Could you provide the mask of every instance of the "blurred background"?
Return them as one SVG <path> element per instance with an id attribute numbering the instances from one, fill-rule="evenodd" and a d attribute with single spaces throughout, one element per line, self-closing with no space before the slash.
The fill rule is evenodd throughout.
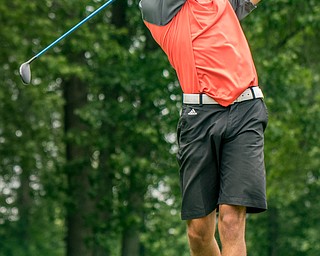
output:
<path id="1" fill-rule="evenodd" d="M 184 222 L 180 221 L 180 199 L 178 167 L 175 156 L 177 149 L 175 131 L 181 105 L 181 91 L 174 72 L 163 53 L 151 38 L 141 19 L 137 0 L 118 0 L 42 56 L 32 64 L 32 84 L 27 86 L 22 84 L 18 74 L 19 65 L 28 60 L 104 3 L 100 0 L 44 0 L 40 1 L 0 0 L 0 229 L 0 256 L 189 256 Z M 316 0 L 263 0 L 258 8 L 242 22 L 254 57 L 269 113 L 269 123 L 265 136 L 265 153 L 267 174 L 269 211 L 261 214 L 248 216 L 247 229 L 248 256 L 320 256 L 320 203 L 320 72 L 320 2 Z"/>

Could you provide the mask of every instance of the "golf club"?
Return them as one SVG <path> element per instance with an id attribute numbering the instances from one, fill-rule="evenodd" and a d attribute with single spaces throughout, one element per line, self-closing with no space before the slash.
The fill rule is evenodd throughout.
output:
<path id="1" fill-rule="evenodd" d="M 61 36 L 45 48 L 33 57 L 26 62 L 22 64 L 21 65 L 19 69 L 19 73 L 23 83 L 28 84 L 31 82 L 31 73 L 30 64 L 36 59 L 43 54 L 48 50 L 55 45 L 60 41 L 70 34 L 75 30 L 102 10 L 116 0 L 108 0 L 108 1 L 89 15 L 84 19 L 77 24 L 68 31 Z"/>

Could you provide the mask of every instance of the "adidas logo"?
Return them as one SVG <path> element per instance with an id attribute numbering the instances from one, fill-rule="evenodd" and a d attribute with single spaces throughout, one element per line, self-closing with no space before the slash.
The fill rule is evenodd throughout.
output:
<path id="1" fill-rule="evenodd" d="M 189 115 L 197 115 L 197 112 L 193 109 L 192 108 L 188 114 Z"/>

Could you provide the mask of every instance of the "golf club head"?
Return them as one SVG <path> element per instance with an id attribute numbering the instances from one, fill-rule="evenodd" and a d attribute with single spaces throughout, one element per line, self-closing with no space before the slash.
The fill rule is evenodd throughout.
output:
<path id="1" fill-rule="evenodd" d="M 23 63 L 20 67 L 19 72 L 19 73 L 22 80 L 24 84 L 29 84 L 31 81 L 31 76 L 30 63 L 28 62 Z"/>

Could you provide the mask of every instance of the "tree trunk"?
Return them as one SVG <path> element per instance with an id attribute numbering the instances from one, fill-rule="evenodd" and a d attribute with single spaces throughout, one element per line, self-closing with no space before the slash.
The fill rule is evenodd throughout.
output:
<path id="1" fill-rule="evenodd" d="M 110 153 L 109 149 L 105 148 L 101 150 L 99 159 L 101 163 L 97 171 L 97 175 L 95 178 L 95 182 L 97 186 L 97 191 L 95 191 L 96 196 L 94 197 L 96 209 L 94 215 L 95 224 L 94 225 L 95 232 L 94 233 L 94 239 L 93 243 L 94 256 L 106 256 L 111 255 L 112 248 L 107 247 L 99 241 L 99 236 L 107 237 L 112 231 L 111 226 L 110 220 L 112 216 L 113 197 L 112 192 L 113 177 L 113 173 L 111 168 L 109 164 Z M 104 133 L 106 130 L 104 128 Z"/>
<path id="2" fill-rule="evenodd" d="M 143 184 L 138 184 L 140 181 L 137 180 L 137 176 L 131 173 L 130 178 L 130 183 L 129 194 L 127 195 L 128 201 L 128 208 L 127 210 L 128 216 L 125 216 L 126 220 L 124 222 L 128 219 L 133 219 L 133 221 L 128 221 L 131 223 L 126 223 L 123 230 L 122 237 L 121 256 L 141 256 L 140 230 L 141 222 L 143 218 L 143 213 L 144 191 L 145 189 Z M 111 21 L 112 24 L 119 28 L 127 27 L 126 18 L 127 1 L 119 1 L 114 3 L 112 11 L 113 15 Z M 123 39 L 119 38 L 119 42 L 121 39 L 121 44 L 126 45 Z M 130 44 L 130 39 L 126 42 Z M 139 172 L 139 170 L 136 171 Z"/>
<path id="3" fill-rule="evenodd" d="M 127 2 L 125 1 L 116 1 L 112 6 L 112 14 L 113 12 L 111 23 L 118 27 L 118 28 L 125 27 L 126 23 L 126 14 Z"/>
<path id="4" fill-rule="evenodd" d="M 124 256 L 141 256 L 140 253 L 140 244 L 139 231 L 135 228 L 129 228 L 123 232 L 122 243 L 122 251 L 121 255 Z"/>
<path id="5" fill-rule="evenodd" d="M 21 246 L 23 249 L 26 256 L 31 256 L 30 247 L 30 226 L 31 226 L 30 219 L 31 218 L 30 213 L 33 203 L 33 199 L 31 196 L 30 179 L 29 180 L 30 172 L 28 171 L 29 165 L 27 164 L 22 173 L 20 176 L 20 179 L 21 185 L 18 191 L 18 201 L 19 213 L 20 217 L 19 222 L 20 229 L 18 231 L 17 235 L 19 238 L 21 242 Z"/>
<path id="6" fill-rule="evenodd" d="M 279 231 L 278 214 L 278 210 L 274 208 L 270 208 L 268 211 L 268 224 L 269 222 L 268 228 L 268 255 L 271 256 L 277 256 L 278 254 L 278 240 L 279 234 L 278 236 Z"/>
<path id="7" fill-rule="evenodd" d="M 87 104 L 87 85 L 83 84 L 80 80 L 74 78 L 65 83 L 64 91 L 65 103 L 65 129 L 66 137 L 71 139 L 67 139 L 66 146 L 66 150 L 67 168 L 66 172 L 68 181 L 68 191 L 67 220 L 67 236 L 66 240 L 67 246 L 67 256 L 77 256 L 84 255 L 88 256 L 92 254 L 85 240 L 91 236 L 91 231 L 86 222 L 88 217 L 92 211 L 93 206 L 90 199 L 89 194 L 90 190 L 89 175 L 91 169 L 90 164 L 90 156 L 88 148 L 84 145 L 81 139 L 81 134 L 88 129 L 74 112 Z"/>
<path id="8" fill-rule="evenodd" d="M 132 180 L 130 191 L 128 197 L 128 209 L 127 213 L 128 213 L 127 219 L 132 220 L 127 223 L 124 228 L 122 236 L 122 249 L 121 256 L 142 256 L 140 252 L 141 252 L 140 234 L 141 224 L 140 224 L 143 219 L 143 193 L 137 187 L 132 184 L 138 181 Z"/>

